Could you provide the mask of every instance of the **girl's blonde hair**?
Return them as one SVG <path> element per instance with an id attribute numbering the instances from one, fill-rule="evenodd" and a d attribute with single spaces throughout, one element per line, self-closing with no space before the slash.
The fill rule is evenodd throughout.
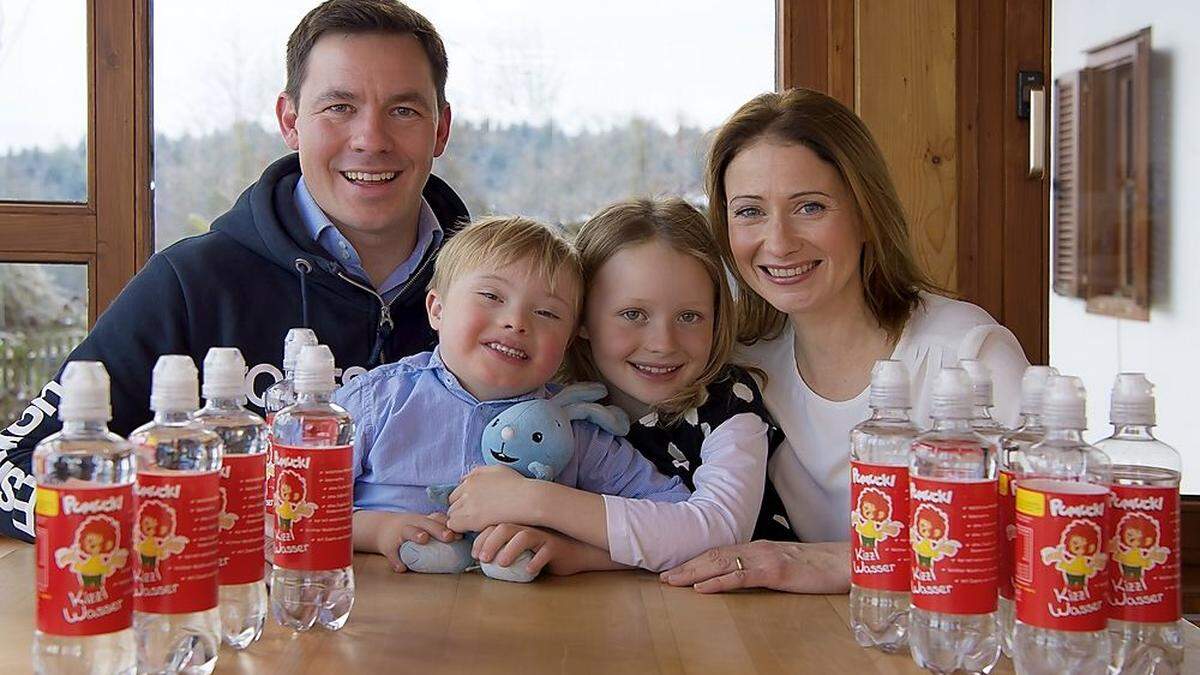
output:
<path id="1" fill-rule="evenodd" d="M 709 153 L 706 170 L 706 186 L 709 199 L 709 219 L 723 258 L 738 282 L 739 341 L 748 344 L 777 337 L 785 326 L 786 316 L 763 299 L 743 280 L 730 248 L 725 173 L 731 161 L 749 145 L 762 139 L 807 147 L 838 171 L 854 200 L 866 240 L 860 259 L 860 275 L 866 303 L 878 324 L 894 342 L 898 340 L 912 312 L 920 305 L 920 291 L 943 293 L 920 268 L 912 251 L 908 223 L 883 157 L 866 126 L 853 112 L 828 95 L 805 89 L 794 89 L 759 95 L 742 106 L 717 132 Z"/>
<path id="2" fill-rule="evenodd" d="M 601 210 L 582 226 L 575 242 L 583 266 L 584 287 L 588 289 L 603 265 L 621 250 L 649 242 L 663 242 L 675 250 L 691 257 L 701 264 L 714 287 L 713 341 L 708 361 L 696 380 L 673 397 L 654 406 L 666 425 L 673 424 L 688 410 L 703 404 L 707 397 L 706 386 L 724 377 L 736 336 L 736 319 L 731 295 L 716 242 L 703 214 L 680 198 L 644 198 L 615 203 Z M 573 380 L 602 380 L 593 358 L 588 340 L 575 340 L 568 350 L 564 370 L 567 377 Z"/>

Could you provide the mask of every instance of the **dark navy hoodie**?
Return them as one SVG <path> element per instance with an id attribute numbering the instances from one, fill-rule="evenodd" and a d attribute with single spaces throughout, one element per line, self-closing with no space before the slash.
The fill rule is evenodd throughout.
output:
<path id="1" fill-rule="evenodd" d="M 344 376 L 432 348 L 437 339 L 425 316 L 424 299 L 436 250 L 431 248 L 399 295 L 386 306 L 367 280 L 349 275 L 308 235 L 294 203 L 293 193 L 301 174 L 297 154 L 276 160 L 203 235 L 187 238 L 154 255 L 97 321 L 86 339 L 69 355 L 68 360 L 97 360 L 104 363 L 112 380 L 112 431 L 124 436 L 153 417 L 149 405 L 152 367 L 161 354 L 188 354 L 200 365 L 211 346 L 240 347 L 254 378 L 250 406 L 261 413 L 261 395 L 280 375 L 283 339 L 290 327 L 312 327 L 321 343 L 329 345 Z M 15 421 L 0 432 L 0 533 L 31 541 L 33 536 L 33 486 L 30 462 L 35 444 L 61 427 L 57 417 L 61 371 Z M 423 192 L 448 240 L 468 220 L 466 206 L 448 185 L 431 175 Z"/>

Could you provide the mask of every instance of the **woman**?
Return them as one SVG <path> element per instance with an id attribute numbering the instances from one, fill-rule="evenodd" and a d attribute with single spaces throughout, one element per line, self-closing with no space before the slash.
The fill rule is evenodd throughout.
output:
<path id="1" fill-rule="evenodd" d="M 937 370 L 962 358 L 980 359 L 992 370 L 999 420 L 1009 424 L 1015 419 L 1020 377 L 1028 363 L 1016 338 L 979 307 L 944 297 L 919 269 L 912 252 L 906 219 L 881 153 L 860 118 L 832 98 L 806 89 L 760 95 L 740 108 L 715 136 L 706 172 L 710 220 L 725 261 L 739 284 L 740 357 L 768 373 L 763 399 L 788 438 L 770 461 L 768 473 L 778 490 L 800 543 L 760 541 L 712 550 L 662 575 L 665 582 L 711 592 L 757 586 L 797 592 L 845 592 L 849 584 L 848 470 L 850 429 L 868 416 L 867 402 L 871 368 L 878 358 L 903 360 L 913 377 L 914 421 L 927 425 L 930 387 Z"/>

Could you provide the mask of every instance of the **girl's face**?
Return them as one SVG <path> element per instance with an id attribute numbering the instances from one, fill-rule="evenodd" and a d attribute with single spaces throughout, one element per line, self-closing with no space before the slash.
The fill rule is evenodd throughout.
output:
<path id="1" fill-rule="evenodd" d="M 868 520 L 874 520 L 876 515 L 877 510 L 874 504 L 865 501 L 861 503 L 860 511 L 864 518 Z"/>
<path id="2" fill-rule="evenodd" d="M 860 256 L 865 239 L 856 205 L 835 167 L 820 159 L 816 153 L 803 145 L 787 144 L 763 138 L 744 148 L 728 165 L 725 176 L 729 241 L 738 271 L 747 284 L 773 307 L 789 315 L 802 314 L 861 297 Z"/>
<path id="3" fill-rule="evenodd" d="M 706 367 L 712 348 L 715 317 L 716 290 L 701 262 L 661 241 L 649 241 L 620 250 L 600 267 L 588 291 L 581 336 L 589 341 L 592 357 L 601 375 L 610 387 L 614 402 L 627 408 L 636 402 L 644 406 L 653 406 L 674 396 L 696 380 Z"/>

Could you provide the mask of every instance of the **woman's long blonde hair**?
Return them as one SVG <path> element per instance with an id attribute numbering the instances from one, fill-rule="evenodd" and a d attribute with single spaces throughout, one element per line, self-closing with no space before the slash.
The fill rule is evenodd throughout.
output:
<path id="1" fill-rule="evenodd" d="M 575 241 L 583 267 L 585 289 L 589 289 L 601 267 L 617 253 L 627 248 L 654 241 L 663 242 L 673 249 L 691 257 L 701 264 L 714 287 L 713 341 L 708 361 L 696 380 L 675 396 L 654 406 L 665 424 L 672 424 L 689 409 L 703 404 L 707 396 L 706 386 L 725 376 L 736 335 L 736 318 L 724 267 L 710 228 L 703 214 L 680 198 L 644 198 L 615 203 L 601 210 L 583 225 Z M 572 380 L 601 380 L 601 375 L 592 357 L 590 342 L 577 338 L 568 350 L 564 367 L 566 377 Z"/>
<path id="2" fill-rule="evenodd" d="M 920 305 L 920 291 L 943 293 L 920 268 L 913 253 L 906 216 L 880 150 L 860 118 L 836 100 L 818 91 L 791 88 L 782 92 L 762 94 L 747 102 L 718 130 L 709 153 L 706 170 L 709 219 L 724 261 L 738 282 L 738 340 L 747 345 L 779 336 L 786 323 L 786 316 L 757 294 L 743 279 L 730 248 L 725 175 L 730 162 L 749 145 L 761 139 L 807 147 L 838 171 L 854 200 L 866 240 L 860 258 L 860 274 L 865 302 L 878 324 L 894 342 L 898 340 L 912 312 Z"/>

